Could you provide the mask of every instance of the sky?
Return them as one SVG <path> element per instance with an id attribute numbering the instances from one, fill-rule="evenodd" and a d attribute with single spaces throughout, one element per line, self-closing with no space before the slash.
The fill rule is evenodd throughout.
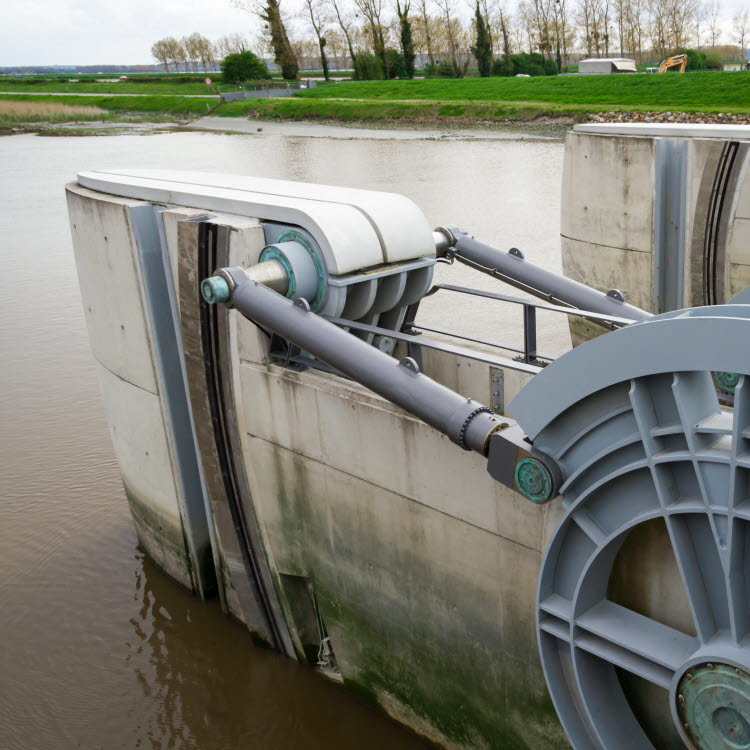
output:
<path id="1" fill-rule="evenodd" d="M 0 0 L 0 66 L 50 65 L 143 64 L 154 63 L 149 50 L 153 42 L 166 36 L 180 37 L 198 31 L 213 39 L 225 34 L 239 32 L 254 37 L 258 28 L 256 19 L 248 13 L 231 7 L 230 0 Z M 723 16 L 728 20 L 739 7 L 750 0 L 723 0 Z M 725 31 L 729 31 L 729 23 L 724 22 Z"/>
<path id="2" fill-rule="evenodd" d="M 153 42 L 166 36 L 180 37 L 198 31 L 212 39 L 230 33 L 240 32 L 254 37 L 258 22 L 248 13 L 233 8 L 227 0 L 0 0 L 0 66 L 49 65 L 142 64 L 154 63 L 149 50 Z"/>

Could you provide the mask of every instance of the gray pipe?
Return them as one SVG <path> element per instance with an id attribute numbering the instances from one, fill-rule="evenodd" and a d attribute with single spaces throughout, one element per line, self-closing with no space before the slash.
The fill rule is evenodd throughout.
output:
<path id="1" fill-rule="evenodd" d="M 451 227 L 450 232 L 455 241 L 452 250 L 457 260 L 466 262 L 470 265 L 501 279 L 510 285 L 549 301 L 554 301 L 583 310 L 638 321 L 651 317 L 650 313 L 625 302 L 620 292 L 613 290 L 607 294 L 536 265 L 524 259 L 523 254 L 516 249 L 506 252 L 464 234 L 459 234 Z"/>
<path id="2" fill-rule="evenodd" d="M 235 284 L 230 302 L 243 316 L 280 336 L 427 423 L 461 446 L 486 456 L 489 436 L 502 424 L 499 418 L 484 410 L 483 404 L 465 398 L 421 373 L 413 360 L 406 358 L 400 362 L 308 310 L 310 306 L 303 300 L 292 301 L 249 278 L 241 268 L 220 269 L 223 277 L 229 276 Z"/>

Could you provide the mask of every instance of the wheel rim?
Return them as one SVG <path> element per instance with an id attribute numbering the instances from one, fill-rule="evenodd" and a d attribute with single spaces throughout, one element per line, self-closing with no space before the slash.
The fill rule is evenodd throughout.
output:
<path id="1" fill-rule="evenodd" d="M 650 748 L 654 747 L 627 700 L 617 674 L 617 667 L 667 691 L 674 724 L 686 745 L 701 748 L 750 748 L 750 599 L 745 572 L 750 561 L 750 377 L 738 376 L 733 411 L 720 408 L 710 366 L 701 371 L 657 372 L 652 364 L 650 374 L 612 383 L 560 411 L 537 434 L 533 443 L 557 458 L 567 470 L 562 492 L 565 512 L 547 548 L 539 578 L 537 625 L 542 665 L 556 709 L 574 748 Z M 621 606 L 607 597 L 614 560 L 631 530 L 657 518 L 665 523 L 695 627 L 695 636 Z M 697 692 L 687 684 L 707 671 L 711 664 L 710 689 Z M 591 359 L 593 348 L 579 359 Z"/>

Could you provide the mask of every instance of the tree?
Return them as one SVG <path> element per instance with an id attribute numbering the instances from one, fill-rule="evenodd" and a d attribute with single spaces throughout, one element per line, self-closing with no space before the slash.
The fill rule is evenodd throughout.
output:
<path id="1" fill-rule="evenodd" d="M 222 76 L 222 82 L 236 84 L 254 80 L 267 79 L 271 77 L 265 62 L 249 50 L 228 55 L 222 60 L 220 64 Z"/>
<path id="2" fill-rule="evenodd" d="M 356 6 L 364 16 L 367 22 L 372 40 L 372 45 L 374 53 L 380 57 L 384 65 L 385 63 L 385 41 L 383 23 L 383 0 L 353 0 Z"/>
<path id="3" fill-rule="evenodd" d="M 238 8 L 255 14 L 263 20 L 266 24 L 276 64 L 281 68 L 282 76 L 285 80 L 297 80 L 299 69 L 297 58 L 287 32 L 281 9 L 281 0 L 233 0 L 234 6 Z"/>
<path id="4" fill-rule="evenodd" d="M 435 57 L 433 53 L 431 26 L 432 20 L 427 13 L 427 9 L 426 0 L 420 0 L 420 13 L 423 26 L 423 32 L 429 63 L 433 68 L 435 64 Z"/>
<path id="5" fill-rule="evenodd" d="M 166 46 L 166 52 L 174 68 L 175 72 L 179 72 L 181 64 L 186 65 L 186 56 L 182 43 L 173 37 L 166 37 L 163 41 Z"/>
<path id="6" fill-rule="evenodd" d="M 204 72 L 207 72 L 211 69 L 213 69 L 213 63 L 215 55 L 214 51 L 214 47 L 211 41 L 206 36 L 200 36 L 200 42 L 198 52 Z"/>
<path id="7" fill-rule="evenodd" d="M 383 63 L 380 56 L 369 52 L 360 52 L 357 56 L 354 66 L 354 80 L 382 80 L 384 76 L 383 69 Z"/>
<path id="8" fill-rule="evenodd" d="M 442 30 L 445 34 L 449 55 L 454 77 L 458 78 L 462 77 L 465 70 L 461 65 L 459 59 L 459 36 L 461 29 L 460 19 L 456 17 L 457 12 L 452 0 L 434 0 L 443 17 Z"/>
<path id="9" fill-rule="evenodd" d="M 470 49 L 477 61 L 479 73 L 480 77 L 490 77 L 492 61 L 492 48 L 488 31 L 487 26 L 481 12 L 479 3 L 477 2 L 475 10 L 476 39 L 475 45 Z"/>
<path id="10" fill-rule="evenodd" d="M 415 55 L 411 21 L 409 20 L 410 0 L 405 0 L 403 7 L 401 5 L 400 0 L 396 0 L 396 9 L 399 22 L 399 34 L 403 56 L 406 77 L 413 78 L 415 67 Z"/>
<path id="11" fill-rule="evenodd" d="M 403 55 L 396 48 L 385 48 L 385 63 L 383 67 L 384 79 L 406 78 L 407 74 L 405 62 Z"/>
<path id="12" fill-rule="evenodd" d="M 162 64 L 166 72 L 169 72 L 170 53 L 169 46 L 166 40 L 162 39 L 154 43 L 151 48 L 152 57 Z"/>
<path id="13" fill-rule="evenodd" d="M 216 40 L 214 47 L 216 53 L 219 58 L 223 58 L 227 55 L 244 51 L 250 46 L 246 38 L 242 34 L 237 33 L 229 35 L 225 35 Z"/>
<path id="14" fill-rule="evenodd" d="M 746 44 L 746 40 L 750 25 L 750 14 L 746 6 L 734 16 L 732 20 L 732 27 L 735 34 L 735 38 L 739 44 L 742 57 L 745 58 L 747 51 Z"/>
<path id="15" fill-rule="evenodd" d="M 322 13 L 321 0 L 305 0 L 305 4 L 311 27 L 316 37 L 320 54 L 321 67 L 326 81 L 330 80 L 328 60 L 326 55 L 325 48 L 327 43 L 324 33 L 324 27 L 328 21 Z"/>
<path id="16" fill-rule="evenodd" d="M 186 63 L 189 70 L 192 65 L 193 72 L 197 72 L 197 62 L 200 58 L 203 37 L 198 33 L 196 32 L 188 36 L 184 37 L 181 41 L 184 51 L 185 49 Z"/>
<path id="17" fill-rule="evenodd" d="M 711 41 L 710 42 L 710 47 L 715 47 L 720 39 L 721 27 L 720 29 L 719 19 L 721 8 L 720 0 L 709 0 L 707 7 L 707 17 Z"/>
<path id="18" fill-rule="evenodd" d="M 352 41 L 352 34 L 354 23 L 350 16 L 346 12 L 342 12 L 341 0 L 330 0 L 332 6 L 334 10 L 338 23 L 345 38 L 352 63 L 353 68 L 356 61 L 356 56 Z"/>

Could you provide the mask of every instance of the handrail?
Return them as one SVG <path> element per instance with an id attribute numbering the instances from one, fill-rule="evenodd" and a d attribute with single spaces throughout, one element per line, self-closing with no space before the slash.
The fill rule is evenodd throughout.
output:
<path id="1" fill-rule="evenodd" d="M 577 308 L 551 304 L 546 302 L 540 302 L 471 288 L 445 284 L 436 284 L 430 289 L 425 296 L 430 296 L 438 291 L 443 290 L 483 297 L 545 310 L 583 317 L 594 320 L 622 325 L 628 325 L 638 322 L 631 319 L 588 311 Z"/>
<path id="2" fill-rule="evenodd" d="M 544 366 L 551 358 L 538 354 L 537 347 L 536 309 L 538 309 L 586 318 L 614 327 L 628 325 L 636 321 L 620 317 L 607 315 L 565 306 L 557 305 L 546 302 L 519 298 L 512 296 L 465 287 L 447 284 L 437 284 L 432 287 L 425 296 L 431 295 L 442 290 L 471 295 L 519 305 L 523 306 L 523 323 L 524 347 L 522 351 L 501 345 L 493 345 L 511 351 L 518 351 L 521 355 L 518 359 L 527 364 Z M 467 337 L 459 337 L 479 343 L 492 344 Z M 417 327 L 421 327 L 416 322 L 412 324 Z"/>

